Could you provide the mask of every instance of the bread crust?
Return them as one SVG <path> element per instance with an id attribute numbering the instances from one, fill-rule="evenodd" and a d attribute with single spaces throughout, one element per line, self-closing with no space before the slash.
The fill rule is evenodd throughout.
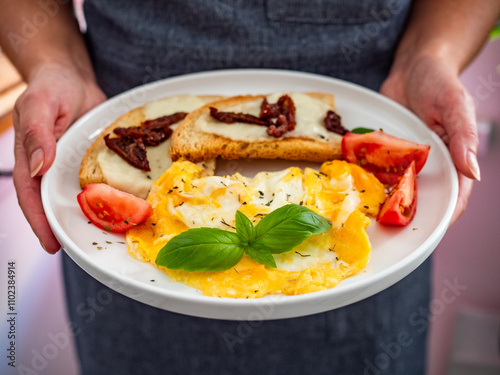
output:
<path id="1" fill-rule="evenodd" d="M 225 159 L 238 159 L 251 158 L 301 160 L 316 162 L 322 162 L 342 157 L 341 144 L 342 136 L 335 137 L 330 141 L 322 141 L 301 137 L 290 137 L 267 141 L 249 141 L 235 140 L 218 135 L 204 132 L 198 129 L 197 121 L 200 117 L 208 114 L 212 106 L 221 111 L 225 109 L 266 97 L 266 95 L 245 95 L 243 96 L 236 96 L 210 103 L 190 113 L 181 123 L 172 137 L 171 156 L 173 161 L 181 158 L 196 162 L 219 157 Z M 321 100 L 335 110 L 333 95 L 321 93 L 306 93 L 311 97 Z"/>

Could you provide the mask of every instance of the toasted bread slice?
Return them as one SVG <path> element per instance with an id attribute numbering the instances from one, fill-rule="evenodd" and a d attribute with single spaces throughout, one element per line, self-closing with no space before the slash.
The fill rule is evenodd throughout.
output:
<path id="1" fill-rule="evenodd" d="M 227 124 L 216 120 L 210 117 L 210 107 L 216 108 L 220 111 L 249 113 L 258 116 L 260 111 L 260 105 L 266 95 L 255 95 L 237 96 L 228 98 L 208 104 L 190 113 L 181 123 L 172 137 L 171 156 L 174 161 L 181 158 L 196 162 L 219 157 L 226 159 L 254 158 L 303 160 L 315 162 L 322 162 L 342 157 L 341 146 L 342 136 L 325 130 L 323 121 L 328 109 L 335 111 L 334 98 L 332 94 L 318 93 L 290 93 L 296 108 L 296 129 L 277 138 L 267 134 L 267 127 L 241 123 Z M 267 96 L 269 103 L 275 103 L 281 94 L 277 93 Z"/>
<path id="2" fill-rule="evenodd" d="M 136 108 L 119 117 L 115 122 L 107 127 L 93 142 L 86 152 L 82 160 L 79 175 L 80 185 L 83 189 L 87 184 L 98 183 L 105 183 L 123 191 L 128 192 L 142 198 L 146 198 L 152 184 L 171 164 L 170 153 L 170 138 L 156 147 L 147 147 L 148 160 L 151 168 L 151 172 L 145 172 L 130 165 L 106 146 L 104 139 L 105 135 L 112 134 L 114 129 L 118 127 L 126 127 L 139 126 L 142 122 L 181 111 L 190 112 L 205 104 L 223 98 L 219 96 L 201 96 L 179 95 L 169 97 L 149 103 L 142 107 Z M 213 174 L 215 169 L 215 160 L 208 160 L 204 163 L 207 175 Z"/>

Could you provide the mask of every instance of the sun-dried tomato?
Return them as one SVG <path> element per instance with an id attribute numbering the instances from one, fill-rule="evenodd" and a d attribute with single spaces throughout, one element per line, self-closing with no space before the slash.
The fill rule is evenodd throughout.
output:
<path id="1" fill-rule="evenodd" d="M 272 104 L 267 101 L 267 98 L 264 98 L 262 103 L 261 106 L 260 118 L 262 119 L 269 120 L 273 118 L 277 118 L 280 113 L 280 107 L 277 102 Z"/>
<path id="2" fill-rule="evenodd" d="M 295 114 L 295 106 L 291 97 L 287 95 L 282 95 L 277 102 L 272 104 L 267 101 L 265 97 L 261 105 L 261 111 L 259 117 L 254 116 L 249 114 L 218 111 L 215 107 L 210 107 L 210 115 L 217 120 L 229 124 L 240 122 L 264 126 L 268 127 L 267 133 L 275 137 L 280 137 L 287 132 L 294 130 L 296 125 Z M 273 121 L 274 117 L 277 120 Z"/>
<path id="3" fill-rule="evenodd" d="M 173 131 L 168 127 L 146 128 L 148 127 L 137 126 L 139 127 L 119 128 L 114 129 L 115 134 L 121 137 L 125 137 L 135 139 L 142 139 L 145 146 L 156 146 L 158 145 L 170 137 Z"/>
<path id="4" fill-rule="evenodd" d="M 341 121 L 341 117 L 333 111 L 329 110 L 326 115 L 324 122 L 325 128 L 329 131 L 342 135 L 346 134 L 347 130 L 342 126 Z"/>
<path id="5" fill-rule="evenodd" d="M 141 138 L 143 141 L 145 146 L 156 146 L 158 145 L 170 137 L 173 131 L 168 127 L 171 125 L 185 118 L 188 113 L 182 112 L 178 112 L 171 115 L 159 117 L 159 118 L 143 122 L 140 126 L 123 128 L 115 128 L 114 133 L 119 136 L 133 138 Z"/>
<path id="6" fill-rule="evenodd" d="M 281 114 L 285 115 L 288 123 L 287 127 L 287 131 L 293 131 L 295 128 L 296 123 L 295 120 L 295 106 L 293 101 L 288 95 L 284 95 L 279 98 L 279 99 L 277 103 L 280 109 L 280 114 Z"/>
<path id="7" fill-rule="evenodd" d="M 182 120 L 187 116 L 187 112 L 176 112 L 175 114 L 160 117 L 155 119 L 145 121 L 140 125 L 147 128 L 155 128 L 163 126 L 164 127 L 172 125 Z"/>
<path id="8" fill-rule="evenodd" d="M 276 123 L 269 126 L 267 130 L 267 133 L 277 138 L 281 137 L 282 135 L 286 133 L 289 129 L 290 124 L 287 118 L 284 114 L 280 114 L 276 119 Z"/>
<path id="9" fill-rule="evenodd" d="M 141 138 L 119 137 L 113 137 L 112 139 L 108 133 L 104 138 L 106 145 L 124 160 L 134 167 L 146 171 L 151 171 L 147 157 L 146 148 Z"/>
<path id="10" fill-rule="evenodd" d="M 269 122 L 268 121 L 252 115 L 250 114 L 239 113 L 218 111 L 215 107 L 210 107 L 210 115 L 217 120 L 223 122 L 227 124 L 231 124 L 239 122 L 244 123 L 263 126 L 268 126 Z"/>
<path id="11" fill-rule="evenodd" d="M 119 127 L 112 131 L 118 136 L 111 138 L 109 134 L 105 136 L 105 142 L 107 146 L 131 165 L 139 169 L 146 171 L 150 171 L 149 163 L 147 159 L 146 146 L 156 146 L 169 138 L 174 131 L 169 126 L 180 121 L 186 117 L 188 113 L 182 112 L 178 112 L 171 115 L 161 117 L 151 120 L 145 121 L 139 126 L 124 128 Z"/>

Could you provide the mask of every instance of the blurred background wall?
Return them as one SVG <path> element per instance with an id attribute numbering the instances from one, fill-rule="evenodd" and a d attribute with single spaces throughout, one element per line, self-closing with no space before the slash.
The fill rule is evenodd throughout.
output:
<path id="1" fill-rule="evenodd" d="M 449 230 L 434 253 L 434 302 L 431 306 L 435 312 L 430 317 L 431 331 L 429 350 L 429 375 L 446 374 L 450 375 L 473 374 L 477 375 L 500 374 L 500 246 L 497 237 L 500 233 L 500 199 L 499 195 L 500 183 L 500 38 L 488 43 L 477 58 L 461 76 L 462 81 L 474 98 L 476 106 L 480 138 L 479 161 L 482 181 L 475 183 L 466 212 Z M 456 279 L 461 288 L 453 301 L 447 302 L 447 298 L 443 298 L 445 291 Z"/>

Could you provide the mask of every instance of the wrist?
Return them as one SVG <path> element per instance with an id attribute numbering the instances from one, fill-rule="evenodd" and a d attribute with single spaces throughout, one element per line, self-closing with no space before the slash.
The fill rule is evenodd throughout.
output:
<path id="1" fill-rule="evenodd" d="M 23 77 L 28 84 L 34 80 L 40 74 L 44 74 L 44 71 L 48 70 L 65 72 L 70 71 L 78 75 L 87 81 L 95 82 L 95 77 L 91 63 L 86 52 L 84 54 L 66 50 L 64 52 L 60 49 L 55 48 L 52 50 L 46 49 L 40 53 L 36 53 L 23 59 L 23 63 L 18 67 Z"/>
<path id="2" fill-rule="evenodd" d="M 413 45 L 409 46 L 401 45 L 398 49 L 395 56 L 391 70 L 391 74 L 394 72 L 407 72 L 412 70 L 414 66 L 415 66 L 423 61 L 432 61 L 440 63 L 447 68 L 448 71 L 458 76 L 464 65 L 454 53 L 453 48 L 448 43 L 437 41 L 433 41 L 428 43 L 420 45 Z"/>

